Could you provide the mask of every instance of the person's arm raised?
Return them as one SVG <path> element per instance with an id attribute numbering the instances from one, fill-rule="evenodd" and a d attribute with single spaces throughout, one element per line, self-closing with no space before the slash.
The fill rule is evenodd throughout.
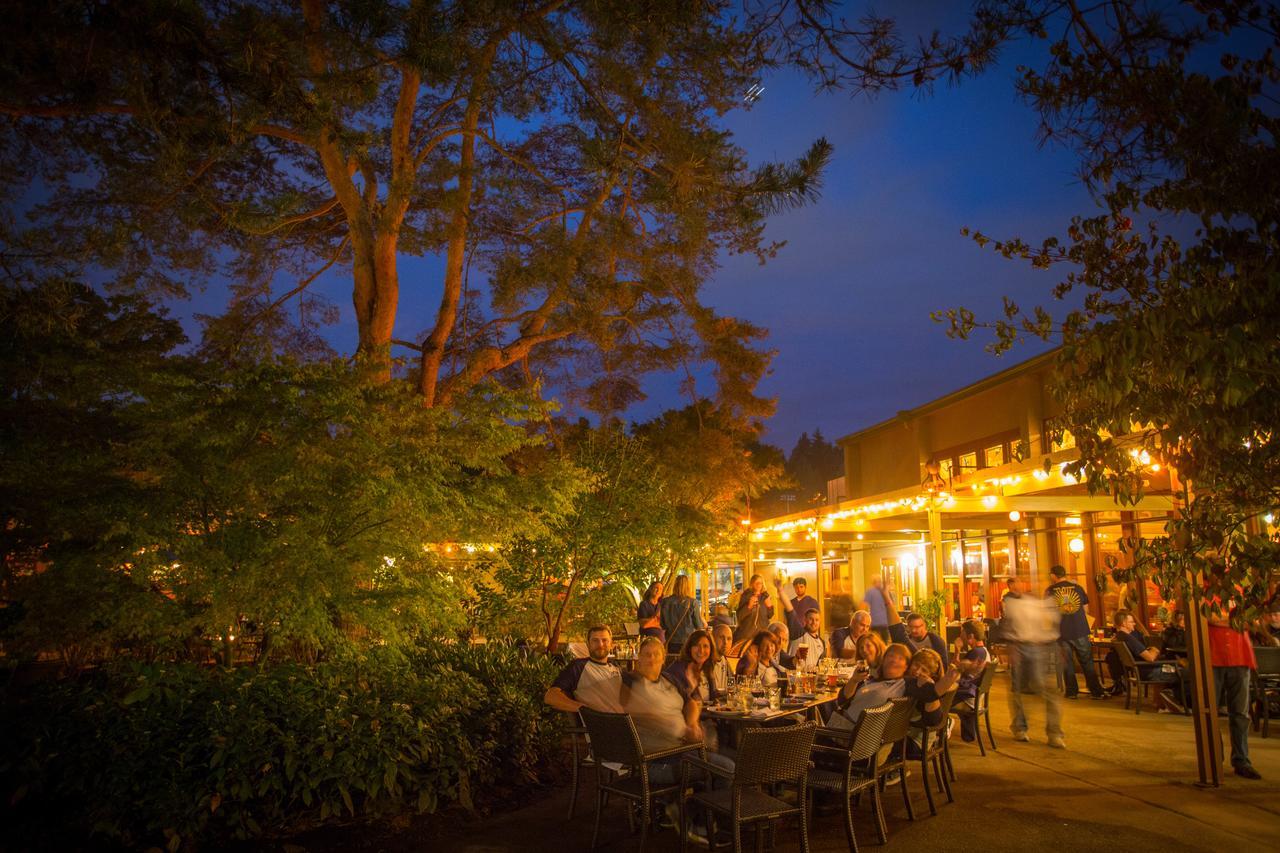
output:
<path id="1" fill-rule="evenodd" d="M 774 587 L 777 594 L 777 598 L 782 602 L 785 612 L 789 613 L 793 612 L 794 608 L 792 603 L 785 595 L 782 590 L 781 581 L 775 577 L 774 580 Z"/>

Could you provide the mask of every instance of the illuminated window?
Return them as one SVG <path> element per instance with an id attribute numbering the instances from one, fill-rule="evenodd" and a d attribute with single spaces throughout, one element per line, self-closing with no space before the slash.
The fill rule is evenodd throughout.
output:
<path id="1" fill-rule="evenodd" d="M 983 454 L 986 467 L 997 467 L 1003 464 L 1005 460 L 1003 444 L 998 444 L 984 449 Z"/>
<path id="2" fill-rule="evenodd" d="M 950 458 L 946 458 L 939 461 L 939 475 L 945 480 L 950 481 L 952 476 L 953 460 Z"/>
<path id="3" fill-rule="evenodd" d="M 1070 430 L 1063 430 L 1060 436 L 1051 443 L 1051 451 L 1057 451 L 1076 447 L 1076 441 Z"/>
<path id="4" fill-rule="evenodd" d="M 961 454 L 958 459 L 958 466 L 960 473 L 977 470 L 978 466 L 977 459 L 977 451 Z"/>

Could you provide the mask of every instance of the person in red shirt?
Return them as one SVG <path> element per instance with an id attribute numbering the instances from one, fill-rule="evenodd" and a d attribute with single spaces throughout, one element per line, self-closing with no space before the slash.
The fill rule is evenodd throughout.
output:
<path id="1" fill-rule="evenodd" d="M 1247 633 L 1233 629 L 1228 615 L 1208 617 L 1210 650 L 1216 685 L 1217 707 L 1228 707 L 1231 748 L 1231 763 L 1235 774 L 1247 779 L 1260 779 L 1262 775 L 1252 766 L 1248 753 L 1248 734 L 1250 726 L 1249 706 L 1251 670 L 1256 669 L 1256 660 Z"/>

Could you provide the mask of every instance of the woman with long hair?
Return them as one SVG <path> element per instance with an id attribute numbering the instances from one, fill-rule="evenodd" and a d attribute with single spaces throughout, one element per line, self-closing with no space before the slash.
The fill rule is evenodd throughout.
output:
<path id="1" fill-rule="evenodd" d="M 660 621 L 659 610 L 663 589 L 662 582 L 656 580 L 649 585 L 637 607 L 637 620 L 639 624 L 639 635 L 644 636 L 652 636 L 656 637 L 665 644 L 666 638 Z"/>
<path id="2" fill-rule="evenodd" d="M 673 654 L 678 653 L 691 633 L 696 630 L 705 630 L 706 626 L 695 600 L 692 596 L 692 585 L 688 575 L 680 575 L 675 579 L 671 594 L 661 599 L 659 607 L 659 615 L 661 627 L 666 634 L 668 651 Z"/>
<path id="3" fill-rule="evenodd" d="M 668 668 L 674 682 L 681 687 L 686 696 L 693 697 L 704 703 L 715 700 L 719 694 L 712 677 L 715 651 L 714 641 L 709 631 L 698 629 L 690 634 L 682 648 L 676 661 L 672 662 Z"/>
<path id="4" fill-rule="evenodd" d="M 882 638 L 876 633 L 866 633 L 857 639 L 855 651 L 855 660 L 865 662 L 873 678 L 879 674 L 881 661 L 887 646 Z"/>

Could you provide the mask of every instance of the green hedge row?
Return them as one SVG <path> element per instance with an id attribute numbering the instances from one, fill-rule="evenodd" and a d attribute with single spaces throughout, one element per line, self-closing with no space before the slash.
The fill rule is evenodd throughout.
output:
<path id="1" fill-rule="evenodd" d="M 555 661 L 525 654 L 509 644 L 476 647 L 441 646 L 309 666 L 276 666 L 268 669 L 212 670 L 187 665 L 123 666 L 80 679 L 38 685 L 0 702 L 0 821 L 13 848 L 114 843 L 130 847 L 168 847 L 299 830 L 341 815 L 377 814 L 410 808 L 427 812 L 455 802 L 469 807 L 479 785 L 530 783 L 560 743 L 564 718 L 541 705 L 541 696 L 558 669 Z"/>

